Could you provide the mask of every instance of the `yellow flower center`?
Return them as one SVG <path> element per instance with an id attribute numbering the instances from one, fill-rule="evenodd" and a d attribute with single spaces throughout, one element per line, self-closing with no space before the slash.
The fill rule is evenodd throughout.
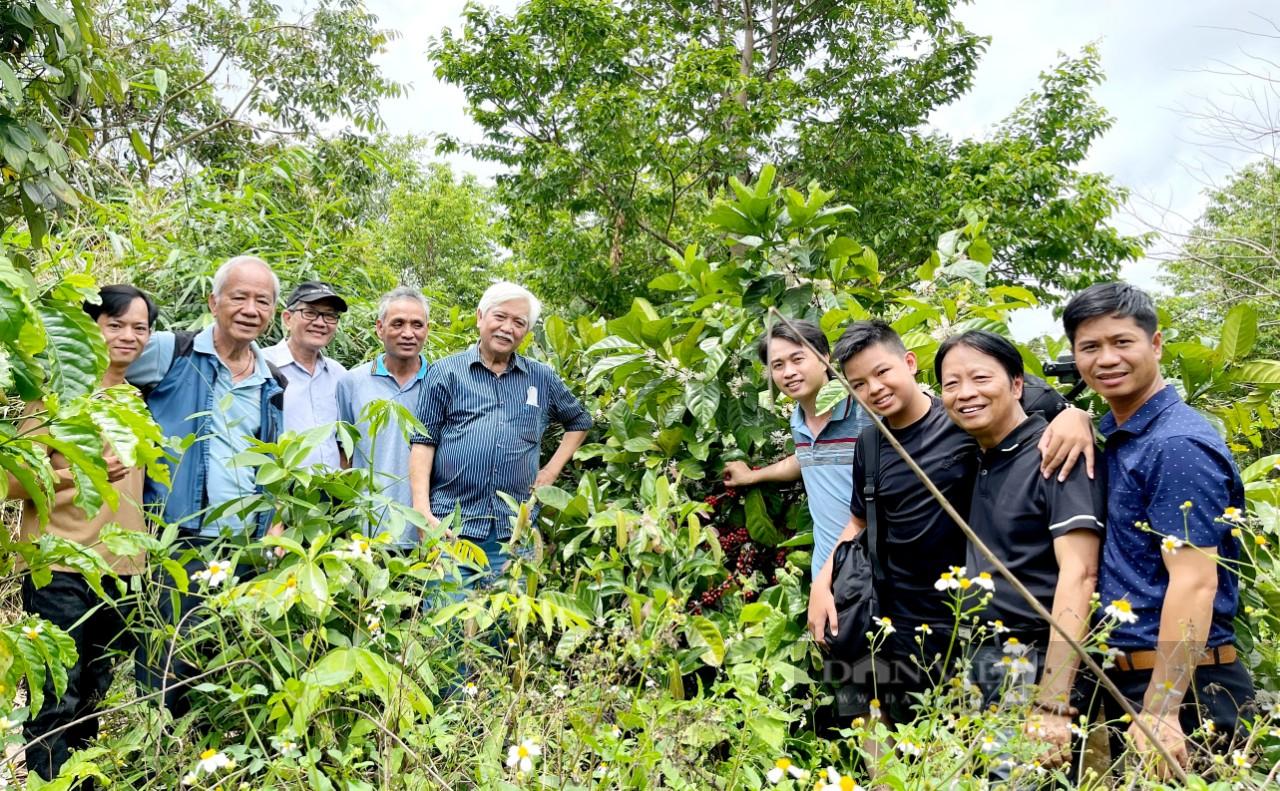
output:
<path id="1" fill-rule="evenodd" d="M 1127 613 L 1131 612 L 1132 610 L 1130 603 L 1126 600 L 1113 600 L 1113 606 L 1116 610 Z"/>
<path id="2" fill-rule="evenodd" d="M 286 582 L 286 588 L 291 589 L 296 589 L 298 583 L 295 575 L 290 575 Z"/>
<path id="3" fill-rule="evenodd" d="M 848 776 L 842 776 L 840 780 L 840 787 L 841 791 L 853 791 L 855 784 L 852 778 Z"/>
<path id="4" fill-rule="evenodd" d="M 788 770 L 791 765 L 791 763 L 789 759 L 785 757 L 778 759 L 775 763 L 775 767 L 784 772 Z"/>
<path id="5" fill-rule="evenodd" d="M 523 744 L 518 747 L 518 757 L 522 759 L 529 757 L 530 754 L 528 750 Z"/>
<path id="6" fill-rule="evenodd" d="M 212 748 L 211 748 L 201 753 L 200 760 L 208 760 L 212 758 L 217 755 L 217 750 Z"/>
<path id="7" fill-rule="evenodd" d="M 972 581 L 968 578 L 961 578 L 959 582 L 961 588 L 966 589 L 972 585 Z"/>

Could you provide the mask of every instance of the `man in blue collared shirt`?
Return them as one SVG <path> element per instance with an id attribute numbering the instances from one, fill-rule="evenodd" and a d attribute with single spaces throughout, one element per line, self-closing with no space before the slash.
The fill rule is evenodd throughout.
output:
<path id="1" fill-rule="evenodd" d="M 433 525 L 459 509 L 461 515 L 460 536 L 476 541 L 487 554 L 491 573 L 499 571 L 506 562 L 504 542 L 510 538 L 512 511 L 497 494 L 501 491 L 522 502 L 538 486 L 552 484 L 585 438 L 593 420 L 551 367 L 518 354 L 516 350 L 538 318 L 541 304 L 530 292 L 512 283 L 500 282 L 490 287 L 481 298 L 477 312 L 478 345 L 437 362 L 431 368 L 422 387 L 417 416 L 429 433 L 413 437 L 409 471 L 414 507 Z M 539 469 L 542 436 L 551 422 L 562 424 L 565 434 L 552 458 Z"/>
<path id="2" fill-rule="evenodd" d="M 1231 522 L 1244 512 L 1244 489 L 1230 451 L 1206 419 L 1182 401 L 1174 387 L 1165 383 L 1159 369 L 1162 340 L 1150 296 L 1122 282 L 1095 285 L 1072 298 L 1062 317 L 1082 377 L 1111 407 L 1099 427 L 1106 439 L 1107 491 L 1107 526 L 1099 579 L 1101 602 L 1111 629 L 1108 645 L 1121 651 L 1110 675 L 1172 755 L 1185 766 L 1187 758 L 1185 736 L 1210 718 L 1222 741 L 1209 745 L 1221 749 L 1229 744 L 1243 708 L 1254 698 L 1248 670 L 1235 657 L 1233 621 L 1238 603 L 1238 580 L 1233 565 L 1240 555 Z M 1149 750 L 1144 734 L 1135 726 L 1129 727 L 1139 753 Z M 1120 714 L 1108 711 L 1107 720 Z"/>
<path id="3" fill-rule="evenodd" d="M 333 425 L 338 419 L 335 395 L 338 382 L 347 371 L 341 364 L 322 353 L 335 336 L 341 315 L 347 311 L 347 302 L 336 293 L 330 284 L 318 281 L 305 281 L 296 287 L 286 301 L 282 316 L 287 338 L 263 350 L 264 356 L 281 370 L 289 382 L 284 398 L 284 431 L 304 432 L 321 425 Z M 336 435 L 330 434 L 300 463 L 304 468 L 319 464 L 329 469 L 338 469 L 340 461 Z"/>
<path id="4" fill-rule="evenodd" d="M 416 410 L 429 365 L 421 350 L 429 333 L 429 309 L 427 301 L 420 291 L 408 287 L 394 290 L 381 298 L 375 330 L 385 349 L 375 360 L 356 367 L 346 374 L 337 384 L 337 409 L 340 420 L 358 427 L 361 433 L 351 459 L 342 458 L 343 466 L 371 470 L 374 491 L 391 501 L 411 508 L 412 500 L 408 477 L 410 445 L 405 439 L 404 428 L 397 420 L 386 424 L 381 432 L 371 436 L 369 421 L 363 419 L 363 413 L 371 402 L 390 399 L 409 410 Z M 393 545 L 402 550 L 411 549 L 419 543 L 418 529 L 390 508 L 381 509 L 376 523 L 366 533 L 372 536 L 391 531 Z"/>

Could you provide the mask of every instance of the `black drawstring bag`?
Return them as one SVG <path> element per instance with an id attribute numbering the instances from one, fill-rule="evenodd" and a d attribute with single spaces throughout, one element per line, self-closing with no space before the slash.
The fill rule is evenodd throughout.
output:
<path id="1" fill-rule="evenodd" d="M 825 629 L 825 640 L 828 652 L 833 656 L 849 660 L 857 660 L 871 653 L 867 634 L 874 632 L 874 619 L 880 616 L 880 608 L 877 585 L 884 577 L 882 562 L 884 553 L 883 536 L 877 526 L 876 481 L 878 471 L 880 437 L 874 421 L 862 434 L 860 441 L 864 450 L 865 474 L 863 498 L 866 509 L 866 528 L 858 537 L 838 544 L 833 553 L 832 589 L 837 618 L 839 634 L 833 636 L 828 625 Z"/>

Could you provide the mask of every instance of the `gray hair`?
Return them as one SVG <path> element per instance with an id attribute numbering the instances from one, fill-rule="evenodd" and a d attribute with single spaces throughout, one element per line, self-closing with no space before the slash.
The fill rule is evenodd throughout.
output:
<path id="1" fill-rule="evenodd" d="M 221 295 L 232 272 L 241 266 L 251 264 L 261 266 L 271 275 L 274 291 L 274 299 L 279 300 L 281 287 L 279 278 L 265 261 L 255 256 L 249 255 L 241 255 L 230 258 L 217 269 L 213 277 L 212 292 L 215 297 Z"/>
<path id="2" fill-rule="evenodd" d="M 402 286 L 388 292 L 381 297 L 378 308 L 378 320 L 385 320 L 390 307 L 394 302 L 405 300 L 414 301 L 420 304 L 424 311 L 424 314 L 429 324 L 430 318 L 430 308 L 428 300 L 418 289 Z"/>
<path id="3" fill-rule="evenodd" d="M 541 302 L 531 292 L 519 285 L 508 281 L 500 281 L 490 286 L 481 297 L 478 306 L 478 311 L 482 316 L 495 306 L 514 300 L 526 300 L 529 306 L 529 327 L 535 326 L 540 316 L 541 310 Z"/>

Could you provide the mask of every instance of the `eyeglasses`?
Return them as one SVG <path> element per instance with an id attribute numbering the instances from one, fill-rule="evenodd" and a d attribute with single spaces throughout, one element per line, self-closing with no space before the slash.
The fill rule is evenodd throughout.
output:
<path id="1" fill-rule="evenodd" d="M 305 321 L 311 322 L 321 318 L 327 325 L 336 325 L 339 320 L 340 314 L 336 312 L 326 311 L 319 311 L 309 307 L 303 307 L 300 312 Z"/>

